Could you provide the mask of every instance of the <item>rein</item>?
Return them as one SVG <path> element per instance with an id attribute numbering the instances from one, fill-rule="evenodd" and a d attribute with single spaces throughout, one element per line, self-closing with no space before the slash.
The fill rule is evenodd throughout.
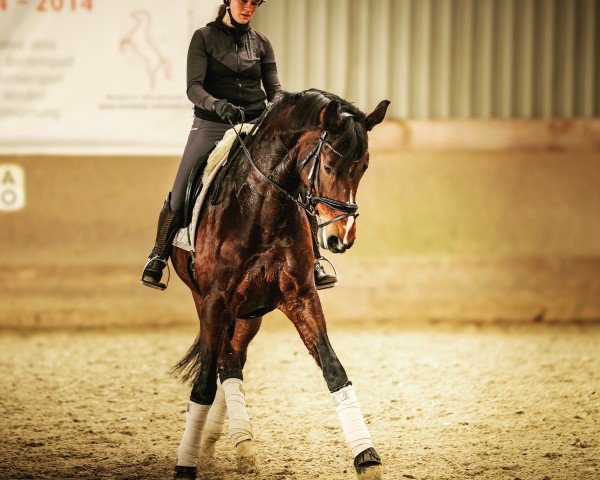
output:
<path id="1" fill-rule="evenodd" d="M 343 213 L 326 222 L 318 223 L 319 229 L 349 217 L 357 218 L 359 215 L 357 212 L 359 206 L 355 203 L 343 202 L 320 195 L 319 187 L 321 155 L 324 146 L 328 147 L 337 154 L 341 156 L 327 140 L 329 133 L 328 131 L 323 131 L 316 146 L 307 156 L 300 165 L 300 172 L 312 159 L 313 161 L 309 171 L 308 178 L 310 184 L 303 199 L 300 193 L 297 198 L 287 191 L 268 176 L 257 166 L 255 162 L 232 122 L 229 121 L 240 143 L 245 155 L 256 172 L 277 190 L 298 206 L 302 208 L 310 215 L 314 217 L 318 216 L 316 207 L 319 203 L 323 203 L 333 209 Z M 269 105 L 257 122 L 256 129 L 261 125 L 270 109 Z M 242 123 L 244 122 L 243 113 L 242 111 Z"/>

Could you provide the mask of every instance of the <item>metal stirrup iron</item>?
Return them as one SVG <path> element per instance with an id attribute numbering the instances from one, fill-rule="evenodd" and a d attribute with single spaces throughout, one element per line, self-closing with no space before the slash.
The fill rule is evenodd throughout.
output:
<path id="1" fill-rule="evenodd" d="M 168 259 L 164 260 L 158 256 L 154 256 L 149 258 L 144 266 L 143 270 L 145 270 L 151 262 L 156 261 L 162 263 L 166 266 L 167 272 L 167 278 L 166 283 L 159 283 L 155 285 L 144 281 L 142 276 L 141 282 L 146 286 L 160 290 L 166 290 L 169 284 L 170 280 L 170 268 L 168 263 Z"/>

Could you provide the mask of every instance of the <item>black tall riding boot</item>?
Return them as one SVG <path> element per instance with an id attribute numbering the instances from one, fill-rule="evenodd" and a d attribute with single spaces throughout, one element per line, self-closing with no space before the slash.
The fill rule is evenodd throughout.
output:
<path id="1" fill-rule="evenodd" d="M 311 228 L 313 243 L 313 247 L 315 258 L 314 269 L 315 283 L 318 290 L 327 289 L 336 286 L 338 280 L 336 276 L 328 274 L 324 269 L 319 260 L 323 259 L 320 252 L 318 238 L 318 224 L 316 219 L 314 216 L 308 215 Z"/>
<path id="2" fill-rule="evenodd" d="M 172 242 L 175 234 L 181 225 L 181 213 L 178 211 L 172 211 L 170 205 L 170 192 L 165 201 L 159 216 L 156 240 L 154 247 L 148 258 L 148 260 L 144 267 L 141 278 L 141 282 L 145 285 L 152 288 L 163 290 L 167 289 L 168 283 L 161 283 L 163 269 L 167 266 L 167 262 L 172 250 Z"/>

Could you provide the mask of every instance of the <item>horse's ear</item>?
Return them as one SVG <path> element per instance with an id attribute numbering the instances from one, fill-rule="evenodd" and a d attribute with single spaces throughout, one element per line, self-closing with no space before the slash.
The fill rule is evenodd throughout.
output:
<path id="1" fill-rule="evenodd" d="M 333 99 L 325 108 L 321 113 L 321 125 L 323 130 L 330 131 L 335 131 L 341 128 L 342 122 L 342 118 L 339 112 L 339 102 Z"/>
<path id="2" fill-rule="evenodd" d="M 382 100 L 373 112 L 366 117 L 366 122 L 367 130 L 370 131 L 377 125 L 382 122 L 385 117 L 388 107 L 391 102 L 387 100 Z"/>

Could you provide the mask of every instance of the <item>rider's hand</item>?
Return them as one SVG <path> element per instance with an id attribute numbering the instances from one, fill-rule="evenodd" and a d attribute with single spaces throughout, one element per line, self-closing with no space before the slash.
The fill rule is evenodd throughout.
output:
<path id="1" fill-rule="evenodd" d="M 236 123 L 242 120 L 243 111 L 241 108 L 229 103 L 225 100 L 218 100 L 213 104 L 213 109 L 222 120 L 229 121 L 233 123 Z"/>

